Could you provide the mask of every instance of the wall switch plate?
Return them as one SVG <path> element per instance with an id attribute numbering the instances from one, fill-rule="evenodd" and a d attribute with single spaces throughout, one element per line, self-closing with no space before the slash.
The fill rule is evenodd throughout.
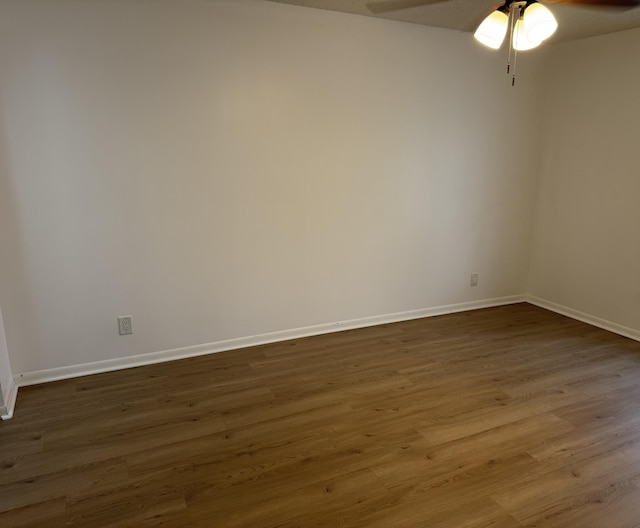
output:
<path id="1" fill-rule="evenodd" d="M 475 272 L 471 274 L 470 286 L 472 287 L 476 287 L 478 284 L 479 273 Z"/>
<path id="2" fill-rule="evenodd" d="M 119 316 L 118 319 L 118 329 L 120 335 L 127 335 L 132 334 L 132 316 Z"/>

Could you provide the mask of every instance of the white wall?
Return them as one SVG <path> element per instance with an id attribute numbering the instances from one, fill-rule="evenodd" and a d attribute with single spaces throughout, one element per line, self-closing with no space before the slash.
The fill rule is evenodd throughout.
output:
<path id="1" fill-rule="evenodd" d="M 8 400 L 9 390 L 13 381 L 12 373 L 9 360 L 5 337 L 1 309 L 0 311 L 0 408 L 2 408 Z"/>
<path id="2" fill-rule="evenodd" d="M 505 56 L 480 49 L 469 34 L 251 0 L 136 0 L 25 0 L 0 3 L 0 90 L 10 163 L 7 187 L 15 210 L 13 235 L 20 247 L 3 281 L 13 301 L 3 304 L 10 355 L 16 373 L 90 362 L 311 325 L 524 293 L 527 280 L 537 149 L 532 149 L 539 113 L 535 58 L 521 60 L 519 85 L 513 90 L 503 72 Z M 116 331 L 116 315 L 132 314 L 135 335 L 121 338 Z M 469 274 L 480 272 L 480 287 L 469 288 Z"/>
<path id="3" fill-rule="evenodd" d="M 638 59 L 640 51 L 640 29 L 555 46 L 549 55 L 540 186 L 530 285 L 530 294 L 640 332 L 640 149 L 638 131 L 640 120 L 640 69 Z"/>
<path id="4" fill-rule="evenodd" d="M 16 313 L 23 307 L 19 290 L 24 286 L 20 260 L 20 245 L 16 222 L 14 196 L 12 184 L 10 178 L 11 172 L 6 131 L 4 126 L 3 109 L 0 103 L 0 415 L 3 419 L 11 416 L 15 402 L 16 392 L 5 334 L 4 320 L 2 310 L 3 303 L 10 303 Z"/>
<path id="5" fill-rule="evenodd" d="M 15 402 L 15 390 L 12 370 L 11 367 L 5 337 L 4 328 L 1 309 L 0 311 L 0 414 L 3 418 L 12 416 L 13 406 Z"/>

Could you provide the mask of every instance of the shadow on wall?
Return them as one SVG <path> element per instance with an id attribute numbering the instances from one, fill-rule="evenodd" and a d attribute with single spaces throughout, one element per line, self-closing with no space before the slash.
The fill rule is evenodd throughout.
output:
<path id="1" fill-rule="evenodd" d="M 34 315 L 32 297 L 27 276 L 29 267 L 21 236 L 20 218 L 18 214 L 16 190 L 14 182 L 15 176 L 11 162 L 9 143 L 10 139 L 7 131 L 3 105 L 2 94 L 0 94 L 0 304 L 2 308 L 7 348 L 4 352 L 7 356 L 6 366 L 10 365 L 10 351 L 15 356 L 27 350 L 34 351 L 39 349 L 33 345 L 37 340 L 32 323 Z M 6 390 L 7 376 L 5 367 L 0 372 L 0 383 L 2 390 Z M 0 367 L 6 363 L 0 361 Z"/>

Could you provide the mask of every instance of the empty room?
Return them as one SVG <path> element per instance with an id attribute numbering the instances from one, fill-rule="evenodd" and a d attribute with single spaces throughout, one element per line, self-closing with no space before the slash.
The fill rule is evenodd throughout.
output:
<path id="1" fill-rule="evenodd" d="M 0 0 L 0 416 L 0 527 L 314 528 L 640 528 L 640 6 L 640 1 L 349 0 Z"/>

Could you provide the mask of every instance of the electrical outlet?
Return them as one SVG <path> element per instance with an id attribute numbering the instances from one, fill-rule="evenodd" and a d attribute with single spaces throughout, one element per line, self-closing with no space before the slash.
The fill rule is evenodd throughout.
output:
<path id="1" fill-rule="evenodd" d="M 471 274 L 470 285 L 471 287 L 475 287 L 478 285 L 479 273 L 475 272 Z"/>
<path id="2" fill-rule="evenodd" d="M 132 334 L 132 316 L 119 316 L 118 319 L 118 329 L 120 335 L 127 335 Z"/>

